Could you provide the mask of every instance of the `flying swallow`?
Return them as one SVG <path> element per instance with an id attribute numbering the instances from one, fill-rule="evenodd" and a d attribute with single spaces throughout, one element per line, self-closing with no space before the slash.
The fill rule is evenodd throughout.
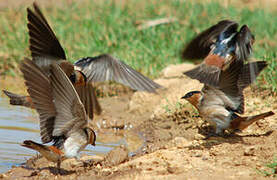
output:
<path id="1" fill-rule="evenodd" d="M 233 61 L 246 62 L 252 51 L 252 46 L 255 40 L 254 36 L 251 32 L 247 25 L 243 25 L 238 32 L 238 23 L 228 20 L 224 20 L 209 28 L 201 33 L 192 40 L 188 44 L 184 50 L 182 56 L 187 59 L 204 59 L 202 63 L 196 67 L 190 70 L 183 73 L 191 78 L 199 80 L 202 83 L 208 84 L 214 86 L 218 86 L 220 74 L 221 72 L 226 70 Z"/>
<path id="2" fill-rule="evenodd" d="M 130 87 L 135 90 L 142 91 L 146 91 L 151 93 L 155 93 L 157 88 L 161 88 L 161 86 L 130 67 L 122 61 L 107 54 L 103 54 L 96 57 L 89 57 L 81 58 L 72 65 L 67 59 L 65 53 L 58 39 L 53 31 L 36 3 L 33 4 L 34 10 L 27 8 L 28 29 L 30 38 L 29 41 L 30 45 L 29 48 L 31 52 L 32 60 L 42 69 L 47 73 L 49 72 L 49 68 L 53 61 L 54 62 L 58 63 L 74 85 L 83 103 L 90 118 L 92 119 L 94 110 L 96 114 L 101 114 L 101 108 L 96 97 L 94 88 L 90 87 L 88 92 L 84 91 L 85 83 L 92 87 L 91 83 L 102 81 L 114 81 Z M 10 103 L 13 105 L 24 105 L 32 108 L 32 102 L 24 102 L 30 98 L 21 96 L 5 91 L 4 92 L 10 99 Z M 93 104 L 93 108 L 89 106 Z"/>
<path id="3" fill-rule="evenodd" d="M 39 115 L 40 121 L 40 132 L 42 143 L 54 142 L 52 146 L 48 146 L 28 140 L 24 141 L 21 145 L 39 152 L 48 160 L 57 163 L 59 170 L 60 168 L 61 161 L 66 158 L 79 158 L 79 152 L 85 148 L 89 144 L 95 146 L 96 135 L 92 129 L 88 125 L 88 121 L 89 117 L 86 113 L 85 108 L 80 99 L 73 85 L 65 73 L 55 61 L 49 67 L 49 76 L 33 61 L 25 58 L 20 67 L 23 74 L 29 95 L 32 99 L 33 105 Z"/>
<path id="4" fill-rule="evenodd" d="M 230 64 L 229 68 L 221 72 L 219 79 L 219 86 L 216 87 L 205 84 L 201 91 L 191 91 L 181 98 L 185 99 L 193 105 L 198 111 L 201 117 L 212 125 L 215 129 L 215 133 L 218 135 L 222 135 L 225 130 L 242 130 L 247 127 L 254 122 L 260 119 L 270 116 L 275 114 L 271 111 L 254 116 L 244 117 L 239 116 L 244 113 L 244 100 L 243 89 L 250 85 L 254 81 L 258 75 L 267 65 L 265 61 L 250 62 L 246 64 L 242 65 L 240 62 L 235 61 Z"/>

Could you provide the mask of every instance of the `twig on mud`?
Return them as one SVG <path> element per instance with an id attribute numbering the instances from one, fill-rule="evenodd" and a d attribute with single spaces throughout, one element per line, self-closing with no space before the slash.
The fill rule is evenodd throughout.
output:
<path id="1" fill-rule="evenodd" d="M 166 24 L 171 23 L 177 21 L 177 18 L 173 17 L 169 17 L 171 18 L 162 18 L 154 20 L 144 21 L 137 24 L 141 24 L 136 27 L 138 28 L 136 29 L 141 30 L 156 26 L 163 24 Z"/>

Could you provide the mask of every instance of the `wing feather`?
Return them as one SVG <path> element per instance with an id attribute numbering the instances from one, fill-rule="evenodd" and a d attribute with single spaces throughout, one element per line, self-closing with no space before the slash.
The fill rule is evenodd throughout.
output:
<path id="1" fill-rule="evenodd" d="M 35 108 L 39 114 L 40 120 L 40 130 L 42 142 L 45 143 L 50 142 L 52 139 L 52 135 L 55 117 L 56 115 L 56 111 L 55 106 L 53 102 L 52 90 L 50 82 L 48 78 L 43 72 L 34 62 L 29 59 L 25 58 L 22 63 L 20 67 L 21 72 L 22 71 L 25 81 L 26 87 L 27 85 L 27 90 L 32 99 Z"/>
<path id="2" fill-rule="evenodd" d="M 64 72 L 58 64 L 54 63 L 51 66 L 51 74 L 50 78 L 53 91 L 54 103 L 56 108 L 57 114 L 54 125 L 53 136 L 57 136 L 66 135 L 71 133 L 84 127 L 87 123 L 87 118 L 84 106 L 81 101 L 77 93 L 72 84 Z"/>
<path id="3" fill-rule="evenodd" d="M 29 8 L 27 8 L 27 14 L 28 24 L 27 26 L 29 31 L 30 41 L 30 48 L 32 57 L 35 62 L 37 57 L 46 57 L 50 58 L 54 60 L 66 59 L 65 53 L 60 43 L 55 35 L 55 34 L 49 25 L 46 19 L 43 15 L 38 6 L 35 2 L 33 5 L 34 7 L 34 11 L 33 11 Z"/>
<path id="4" fill-rule="evenodd" d="M 91 57 L 81 59 L 74 64 L 76 68 L 77 68 L 85 74 L 89 82 L 110 81 L 114 81 L 125 85 L 130 87 L 135 90 L 143 91 L 147 91 L 152 93 L 156 92 L 155 89 L 163 87 L 136 71 L 132 68 L 121 61 L 107 54 L 104 54 L 93 58 Z"/>
<path id="5" fill-rule="evenodd" d="M 211 45 L 214 44 L 217 38 L 220 34 L 222 32 L 232 26 L 236 27 L 237 29 L 238 25 L 236 22 L 228 20 L 223 20 L 205 30 L 195 37 L 189 42 L 185 48 L 182 53 L 182 57 L 185 59 L 202 59 L 206 57 L 209 53 L 211 50 Z"/>

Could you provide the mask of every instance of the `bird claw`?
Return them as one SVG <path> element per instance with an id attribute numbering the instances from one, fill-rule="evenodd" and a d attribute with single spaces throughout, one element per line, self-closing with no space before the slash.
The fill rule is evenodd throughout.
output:
<path id="1" fill-rule="evenodd" d="M 211 137 L 218 137 L 227 138 L 233 135 L 230 133 L 220 132 L 218 133 L 214 132 L 210 132 L 206 135 L 204 136 L 207 136 L 203 139 L 205 140 L 209 139 Z"/>
<path id="2" fill-rule="evenodd" d="M 94 161 L 91 159 L 83 161 L 83 165 L 85 168 L 91 166 L 92 165 Z"/>

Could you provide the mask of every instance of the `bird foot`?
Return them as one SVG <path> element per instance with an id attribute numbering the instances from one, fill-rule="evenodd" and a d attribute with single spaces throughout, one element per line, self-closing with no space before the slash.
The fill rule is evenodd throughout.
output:
<path id="1" fill-rule="evenodd" d="M 83 165 L 85 168 L 88 167 L 92 166 L 94 162 L 94 160 L 90 159 L 83 161 Z"/>

